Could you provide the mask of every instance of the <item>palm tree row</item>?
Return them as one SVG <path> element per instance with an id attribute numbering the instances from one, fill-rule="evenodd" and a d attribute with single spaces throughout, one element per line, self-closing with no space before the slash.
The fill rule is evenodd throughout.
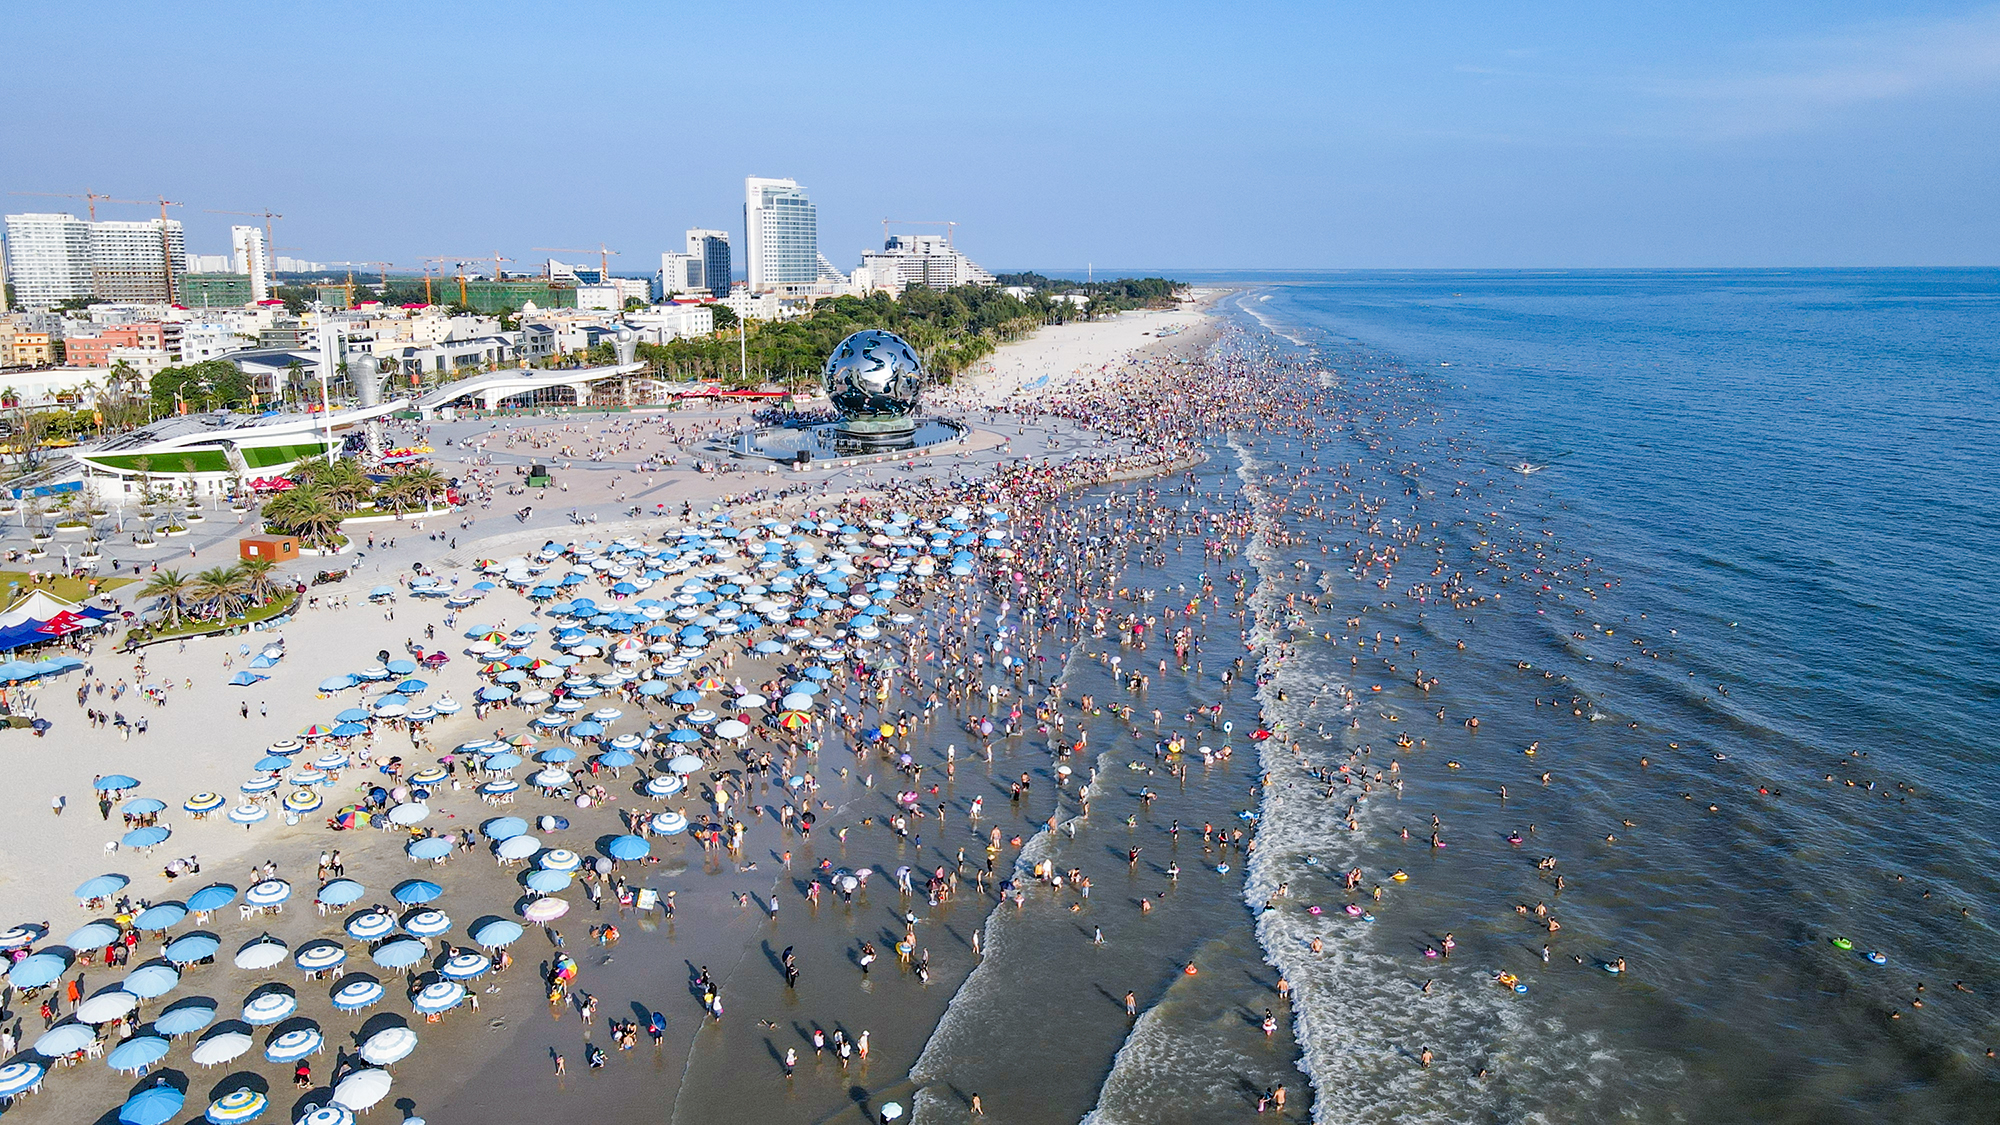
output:
<path id="1" fill-rule="evenodd" d="M 254 607 L 268 602 L 277 591 L 273 579 L 276 564 L 268 558 L 244 559 L 233 566 L 211 568 L 191 576 L 174 569 L 164 569 L 152 574 L 140 595 L 159 599 L 163 625 L 171 629 L 190 619 L 225 619 L 243 614 Z"/>

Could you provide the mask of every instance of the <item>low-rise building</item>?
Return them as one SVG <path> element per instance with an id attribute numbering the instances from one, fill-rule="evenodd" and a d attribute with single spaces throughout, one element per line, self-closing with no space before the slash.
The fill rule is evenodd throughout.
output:
<path id="1" fill-rule="evenodd" d="M 24 330 L 11 324 L 0 323 L 0 368 L 44 368 L 53 366 L 55 346 L 51 333 Z"/>
<path id="2" fill-rule="evenodd" d="M 72 335 L 65 340 L 65 360 L 68 365 L 78 367 L 110 367 L 113 362 L 113 351 L 168 354 L 165 326 L 155 322 L 106 328 L 93 335 Z"/>

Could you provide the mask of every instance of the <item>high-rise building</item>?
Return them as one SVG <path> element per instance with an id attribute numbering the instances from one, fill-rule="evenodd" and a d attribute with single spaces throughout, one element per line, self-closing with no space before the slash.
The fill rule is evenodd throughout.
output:
<path id="1" fill-rule="evenodd" d="M 74 299 L 90 297 L 93 293 L 90 224 L 69 214 L 29 213 L 4 216 L 8 273 L 14 285 L 18 302 L 26 309 L 47 309 Z"/>
<path id="2" fill-rule="evenodd" d="M 103 221 L 88 224 L 93 296 L 107 301 L 147 301 L 171 303 L 174 299 L 178 276 L 187 272 L 183 229 L 179 220 L 164 221 L 155 219 L 135 222 Z"/>
<path id="3" fill-rule="evenodd" d="M 255 225 L 238 225 L 230 228 L 236 273 L 248 275 L 253 301 L 263 301 L 269 298 L 270 259 L 264 231 Z"/>
<path id="4" fill-rule="evenodd" d="M 881 251 L 863 252 L 863 265 L 868 273 L 871 287 L 898 293 L 908 285 L 921 285 L 940 292 L 963 284 L 990 286 L 997 282 L 993 275 L 956 250 L 948 238 L 934 235 L 891 235 Z"/>
<path id="5" fill-rule="evenodd" d="M 663 297 L 679 293 L 705 292 L 703 260 L 692 252 L 682 253 L 668 251 L 661 255 L 660 290 Z"/>
<path id="6" fill-rule="evenodd" d="M 816 219 L 816 211 L 807 191 L 793 180 L 747 177 L 745 213 L 747 273 L 751 292 L 774 291 L 789 286 L 811 287 L 819 278 Z"/>
<path id="7" fill-rule="evenodd" d="M 728 297 L 732 281 L 732 267 L 730 242 L 727 232 L 697 228 L 686 231 L 686 253 L 700 260 L 702 270 L 699 286 L 718 298 Z"/>

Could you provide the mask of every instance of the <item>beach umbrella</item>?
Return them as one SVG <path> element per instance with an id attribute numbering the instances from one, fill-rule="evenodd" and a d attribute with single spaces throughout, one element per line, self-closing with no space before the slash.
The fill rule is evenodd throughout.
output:
<path id="1" fill-rule="evenodd" d="M 323 1034 L 317 1027 L 302 1027 L 293 1029 L 275 1037 L 268 1042 L 265 1051 L 266 1060 L 276 1063 L 292 1063 L 319 1052 L 323 1045 Z"/>
<path id="2" fill-rule="evenodd" d="M 38 1061 L 25 1060 L 0 1067 L 0 1099 L 8 1099 L 28 1093 L 38 1087 L 46 1073 L 46 1067 Z M 161 1119 L 154 1119 L 150 1122 L 138 1123 L 134 1125 L 156 1125 Z"/>
<path id="3" fill-rule="evenodd" d="M 343 964 L 348 958 L 347 951 L 337 943 L 326 939 L 321 939 L 301 947 L 294 955 L 294 962 L 300 970 L 310 973 L 326 971 Z"/>
<path id="4" fill-rule="evenodd" d="M 638 689 L 640 694 L 651 697 L 666 694 L 671 690 L 669 686 L 660 680 L 650 680 L 641 684 Z"/>
<path id="5" fill-rule="evenodd" d="M 632 861 L 642 859 L 650 854 L 650 844 L 642 837 L 627 834 L 615 837 L 606 844 L 605 851 L 610 858 L 621 861 Z"/>
<path id="6" fill-rule="evenodd" d="M 766 706 L 768 701 L 763 695 L 755 693 L 749 693 L 739 697 L 736 701 L 736 706 L 747 711 Z"/>
<path id="7" fill-rule="evenodd" d="M 135 788 L 140 784 L 137 780 L 127 775 L 119 774 L 112 774 L 99 776 L 92 784 L 93 788 L 98 791 L 118 791 Z"/>
<path id="8" fill-rule="evenodd" d="M 332 728 L 321 723 L 314 723 L 299 731 L 299 738 L 308 739 L 326 737 L 331 734 Z"/>
<path id="9" fill-rule="evenodd" d="M 504 860 L 523 860 L 542 850 L 542 844 L 536 836 L 524 834 L 510 837 L 495 844 L 494 851 L 497 857 Z"/>
<path id="10" fill-rule="evenodd" d="M 671 810 L 651 817 L 651 826 L 654 831 L 664 835 L 676 835 L 688 829 L 688 821 L 683 814 Z"/>
<path id="11" fill-rule="evenodd" d="M 299 788 L 286 796 L 283 803 L 285 810 L 296 813 L 307 813 L 319 809 L 325 802 L 318 791 L 306 788 Z"/>
<path id="12" fill-rule="evenodd" d="M 164 802 L 156 798 L 143 797 L 133 799 L 126 802 L 121 806 L 121 812 L 133 815 L 147 815 L 154 814 L 164 811 L 166 807 Z"/>
<path id="13" fill-rule="evenodd" d="M 576 853 L 567 849 L 554 849 L 543 855 L 538 862 L 539 867 L 546 870 L 565 871 L 574 871 L 581 865 L 581 859 Z"/>
<path id="14" fill-rule="evenodd" d="M 423 943 L 412 938 L 397 938 L 384 943 L 371 953 L 372 960 L 383 967 L 395 969 L 406 968 L 424 959 L 429 952 Z"/>
<path id="15" fill-rule="evenodd" d="M 330 772 L 346 769 L 350 763 L 346 754 L 338 752 L 330 752 L 314 760 L 313 766 L 321 771 Z"/>
<path id="16" fill-rule="evenodd" d="M 801 728 L 811 723 L 811 716 L 803 711 L 794 709 L 781 711 L 778 717 L 779 726 L 790 731 Z"/>
<path id="17" fill-rule="evenodd" d="M 18 990 L 43 987 L 57 980 L 68 969 L 68 961 L 63 956 L 50 952 L 39 952 L 15 963 L 7 972 L 7 981 Z"/>
<path id="18" fill-rule="evenodd" d="M 706 764 L 700 757 L 692 754 L 680 754 L 671 759 L 668 764 L 669 769 L 675 773 L 685 775 L 691 774 L 704 768 Z"/>
<path id="19" fill-rule="evenodd" d="M 414 905 L 414 903 L 427 903 L 444 893 L 444 888 L 423 879 L 407 879 L 397 885 L 392 894 L 401 905 Z"/>
<path id="20" fill-rule="evenodd" d="M 643 743 L 643 739 L 637 733 L 629 733 L 624 735 L 620 735 L 609 741 L 608 745 L 615 750 L 621 750 L 629 752 L 639 750 Z"/>
<path id="21" fill-rule="evenodd" d="M 741 721 L 734 719 L 727 719 L 717 724 L 716 729 L 717 736 L 727 739 L 738 739 L 744 737 L 750 733 L 750 728 Z"/>
<path id="22" fill-rule="evenodd" d="M 480 831 L 491 840 L 498 841 L 526 834 L 528 830 L 528 825 L 524 818 L 508 816 L 495 818 L 487 821 L 480 826 Z"/>
<path id="23" fill-rule="evenodd" d="M 153 1030 L 170 1038 L 200 1030 L 212 1022 L 216 1014 L 216 1009 L 213 1003 L 204 999 L 190 999 L 180 1003 L 162 1013 L 153 1023 Z"/>
<path id="24" fill-rule="evenodd" d="M 452 715 L 458 713 L 462 710 L 462 705 L 448 695 L 444 695 L 433 702 L 430 708 L 440 715 Z"/>
<path id="25" fill-rule="evenodd" d="M 295 1125 L 355 1125 L 356 1120 L 352 1111 L 341 1105 L 332 1103 L 313 1108 L 298 1119 Z"/>
<path id="26" fill-rule="evenodd" d="M 385 911 L 368 911 L 351 917 L 344 927 L 349 936 L 364 941 L 377 939 L 393 931 L 395 927 L 394 917 Z"/>
<path id="27" fill-rule="evenodd" d="M 673 694 L 669 702 L 684 706 L 692 706 L 700 702 L 700 693 L 692 689 L 684 689 Z"/>
<path id="28" fill-rule="evenodd" d="M 245 902 L 253 906 L 266 907 L 282 904 L 292 896 L 292 886 L 288 881 L 281 879 L 266 879 L 253 885 L 244 895 Z"/>
<path id="29" fill-rule="evenodd" d="M 680 792 L 685 788 L 685 782 L 679 776 L 661 776 L 648 779 L 643 788 L 648 796 L 656 798 L 668 798 Z"/>
<path id="30" fill-rule="evenodd" d="M 188 898 L 187 903 L 190 910 L 201 912 L 210 912 L 229 905 L 235 901 L 238 893 L 237 888 L 230 884 L 216 883 L 196 892 Z"/>
<path id="31" fill-rule="evenodd" d="M 581 738 L 598 736 L 604 732 L 603 724 L 587 720 L 576 723 L 569 728 L 569 732 L 572 736 Z"/>
<path id="32" fill-rule="evenodd" d="M 358 681 L 356 677 L 351 674 L 343 674 L 331 677 L 320 682 L 318 690 L 326 692 L 338 692 L 355 686 Z"/>
<path id="33" fill-rule="evenodd" d="M 484 768 L 490 771 L 505 770 L 519 766 L 523 760 L 520 755 L 509 752 L 501 752 L 489 755 L 485 760 Z"/>
<path id="34" fill-rule="evenodd" d="M 55 1059 L 83 1050 L 97 1039 L 95 1030 L 88 1022 L 74 1021 L 60 1024 L 42 1034 L 33 1044 L 34 1051 L 48 1058 Z"/>
<path id="35" fill-rule="evenodd" d="M 811 695 L 795 691 L 784 696 L 780 704 L 781 708 L 786 711 L 796 711 L 801 712 L 810 711 L 814 704 L 814 700 Z"/>
<path id="36" fill-rule="evenodd" d="M 480 787 L 480 793 L 491 796 L 502 796 L 518 791 L 521 787 L 520 782 L 510 778 L 483 783 Z"/>
<path id="37" fill-rule="evenodd" d="M 634 764 L 636 760 L 633 754 L 628 751 L 620 750 L 612 750 L 600 755 L 597 760 L 598 764 L 602 767 L 615 769 L 628 767 Z"/>
<path id="38" fill-rule="evenodd" d="M 528 873 L 523 880 L 528 888 L 540 894 L 553 894 L 568 888 L 573 880 L 573 876 L 568 872 L 538 869 Z"/>
<path id="39" fill-rule="evenodd" d="M 393 824 L 406 827 L 420 822 L 428 817 L 431 811 L 426 803 L 412 802 L 395 806 L 388 812 L 388 819 Z"/>
<path id="40" fill-rule="evenodd" d="M 439 860 L 450 854 L 453 846 L 449 840 L 443 837 L 428 837 L 412 840 L 406 849 L 408 855 L 415 860 Z"/>
<path id="41" fill-rule="evenodd" d="M 155 905 L 140 912 L 132 921 L 133 928 L 142 932 L 163 931 L 180 922 L 187 916 L 188 911 L 184 904 L 176 902 L 167 902 Z"/>
<path id="42" fill-rule="evenodd" d="M 564 915 L 569 907 L 567 900 L 555 897 L 540 897 L 527 904 L 523 909 L 524 916 L 531 922 L 546 923 Z"/>
<path id="43" fill-rule="evenodd" d="M 322 886 L 315 897 L 317 901 L 329 905 L 338 906 L 348 905 L 360 899 L 366 893 L 363 885 L 352 879 L 340 878 L 331 881 Z"/>
<path id="44" fill-rule="evenodd" d="M 368 733 L 368 728 L 363 723 L 352 721 L 337 723 L 330 732 L 332 737 L 343 738 L 354 737 Z"/>
<path id="45" fill-rule="evenodd" d="M 562 788 L 570 784 L 572 780 L 567 771 L 555 766 L 551 766 L 538 772 L 529 779 L 531 783 L 541 788 L 550 789 Z"/>
<path id="46" fill-rule="evenodd" d="M 387 663 L 386 668 L 390 673 L 399 676 L 406 676 L 416 671 L 416 665 L 412 661 L 405 659 L 396 659 Z"/>
<path id="47" fill-rule="evenodd" d="M 456 1006 L 464 1000 L 466 991 L 463 985 L 451 980 L 440 980 L 425 986 L 412 1000 L 413 1009 L 418 1013 L 428 1015 L 440 1013 Z"/>
<path id="48" fill-rule="evenodd" d="M 191 1061 L 204 1067 L 217 1065 L 230 1061 L 247 1051 L 252 1046 L 252 1039 L 250 1035 L 240 1031 L 230 1030 L 217 1030 L 197 1043 L 191 1054 Z"/>
<path id="49" fill-rule="evenodd" d="M 449 931 L 452 924 L 450 917 L 441 911 L 433 909 L 424 909 L 405 918 L 402 924 L 405 931 L 419 938 L 429 938 L 439 936 Z"/>
<path id="50" fill-rule="evenodd" d="M 237 1089 L 212 1103 L 207 1110 L 206 1119 L 216 1125 L 235 1125 L 253 1120 L 264 1112 L 269 1104 L 265 1094 L 246 1087 Z"/>
<path id="51" fill-rule="evenodd" d="M 697 742 L 701 737 L 699 732 L 690 728 L 681 727 L 668 732 L 667 739 L 670 743 L 679 744 L 685 744 Z"/>
<path id="52" fill-rule="evenodd" d="M 100 921 L 93 921 L 75 930 L 64 939 L 62 944 L 72 949 L 86 949 L 105 946 L 120 936 L 120 928 L 110 922 Z"/>
<path id="53" fill-rule="evenodd" d="M 331 993 L 331 1001 L 334 1007 L 341 1011 L 354 1011 L 366 1008 L 380 1001 L 386 993 L 385 987 L 374 979 L 364 976 L 348 978 Z"/>
<path id="54" fill-rule="evenodd" d="M 546 764 L 561 764 L 575 760 L 577 756 L 575 752 L 567 748 L 561 747 L 553 747 L 538 754 L 536 758 Z"/>
<path id="55" fill-rule="evenodd" d="M 361 1111 L 369 1108 L 384 1098 L 392 1085 L 392 1080 L 388 1072 L 378 1069 L 362 1069 L 351 1073 L 336 1086 L 334 1092 L 334 1101 L 350 1110 Z"/>
<path id="56" fill-rule="evenodd" d="M 118 986 L 142 999 L 156 998 L 170 991 L 180 983 L 181 975 L 178 969 L 169 964 L 151 963 L 132 970 Z"/>
<path id="57" fill-rule="evenodd" d="M 78 1021 L 88 1024 L 102 1024 L 123 1016 L 135 1009 L 141 997 L 120 987 L 114 987 L 98 993 L 80 1002 L 73 1013 Z"/>
<path id="58" fill-rule="evenodd" d="M 407 1057 L 414 1049 L 418 1041 L 416 1033 L 406 1026 L 392 1026 L 377 1032 L 361 1045 L 359 1053 L 365 1061 L 378 1066 L 387 1066 Z"/>
<path id="59" fill-rule="evenodd" d="M 819 666 L 812 666 L 805 669 L 802 673 L 803 678 L 818 682 L 822 682 L 830 680 L 834 674 L 830 670 Z"/>
<path id="60" fill-rule="evenodd" d="M 706 708 L 702 708 L 693 711 L 687 715 L 687 720 L 693 724 L 702 725 L 714 722 L 718 717 L 715 712 Z"/>
<path id="61" fill-rule="evenodd" d="M 524 932 L 521 925 L 510 920 L 497 918 L 488 920 L 472 929 L 473 940 L 482 947 L 491 948 L 499 948 L 507 945 L 520 938 Z"/>
<path id="62" fill-rule="evenodd" d="M 450 980 L 461 980 L 475 979 L 490 970 L 493 961 L 486 955 L 467 950 L 462 950 L 454 953 L 440 970 L 442 976 Z"/>
<path id="63" fill-rule="evenodd" d="M 252 970 L 266 969 L 284 960 L 290 949 L 283 941 L 264 935 L 240 948 L 232 960 L 237 967 Z"/>
<path id="64" fill-rule="evenodd" d="M 184 935 L 167 944 L 161 954 L 166 960 L 178 964 L 192 964 L 214 955 L 219 947 L 219 939 L 213 934 L 196 932 Z"/>
<path id="65" fill-rule="evenodd" d="M 290 767 L 291 763 L 290 758 L 279 755 L 267 754 L 259 759 L 254 765 L 254 769 L 269 771 L 281 771 Z"/>
<path id="66" fill-rule="evenodd" d="M 226 804 L 226 800 L 219 795 L 211 792 L 202 792 L 192 796 L 183 803 L 183 809 L 194 814 L 205 815 L 221 808 Z"/>
<path id="67" fill-rule="evenodd" d="M 253 1026 L 263 1026 L 276 1023 L 287 1018 L 297 1009 L 298 1001 L 295 995 L 288 991 L 279 990 L 273 986 L 265 986 L 268 990 L 257 993 L 246 1002 L 242 1010 L 242 1019 Z"/>
<path id="68" fill-rule="evenodd" d="M 117 1118 L 121 1125 L 163 1125 L 179 1114 L 185 1103 L 185 1093 L 163 1081 L 133 1095 L 119 1108 Z"/>
<path id="69" fill-rule="evenodd" d="M 170 1047 L 168 1039 L 154 1035 L 144 1035 L 129 1039 L 111 1050 L 106 1059 L 107 1065 L 114 1070 L 128 1072 L 141 1070 L 164 1058 Z"/>
<path id="70" fill-rule="evenodd" d="M 269 815 L 267 810 L 260 806 L 246 803 L 233 808 L 229 814 L 229 819 L 233 822 L 248 825 L 261 821 Z M 275 783 L 276 779 L 270 779 Z"/>
<path id="71" fill-rule="evenodd" d="M 128 884 L 129 878 L 120 874 L 105 874 L 88 879 L 77 887 L 74 896 L 81 900 L 109 897 Z"/>

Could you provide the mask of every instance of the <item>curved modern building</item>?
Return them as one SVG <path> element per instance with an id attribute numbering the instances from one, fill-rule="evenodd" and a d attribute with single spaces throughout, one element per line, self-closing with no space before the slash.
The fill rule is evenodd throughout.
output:
<path id="1" fill-rule="evenodd" d="M 620 379 L 646 371 L 646 363 L 632 362 L 601 367 L 558 370 L 527 368 L 498 371 L 469 377 L 440 386 L 415 399 L 413 405 L 426 421 L 434 419 L 439 411 L 447 409 L 495 410 L 579 406 L 588 402 L 592 384 L 612 379 Z"/>
<path id="2" fill-rule="evenodd" d="M 408 407 L 409 399 L 398 399 L 372 407 L 321 414 L 279 413 L 251 415 L 220 411 L 171 417 L 94 446 L 68 451 L 82 468 L 85 489 L 105 500 L 138 499 L 143 481 L 187 497 L 228 494 L 239 477 L 245 481 L 280 476 L 301 460 L 324 455 L 344 441 L 344 432 L 357 425 Z"/>

